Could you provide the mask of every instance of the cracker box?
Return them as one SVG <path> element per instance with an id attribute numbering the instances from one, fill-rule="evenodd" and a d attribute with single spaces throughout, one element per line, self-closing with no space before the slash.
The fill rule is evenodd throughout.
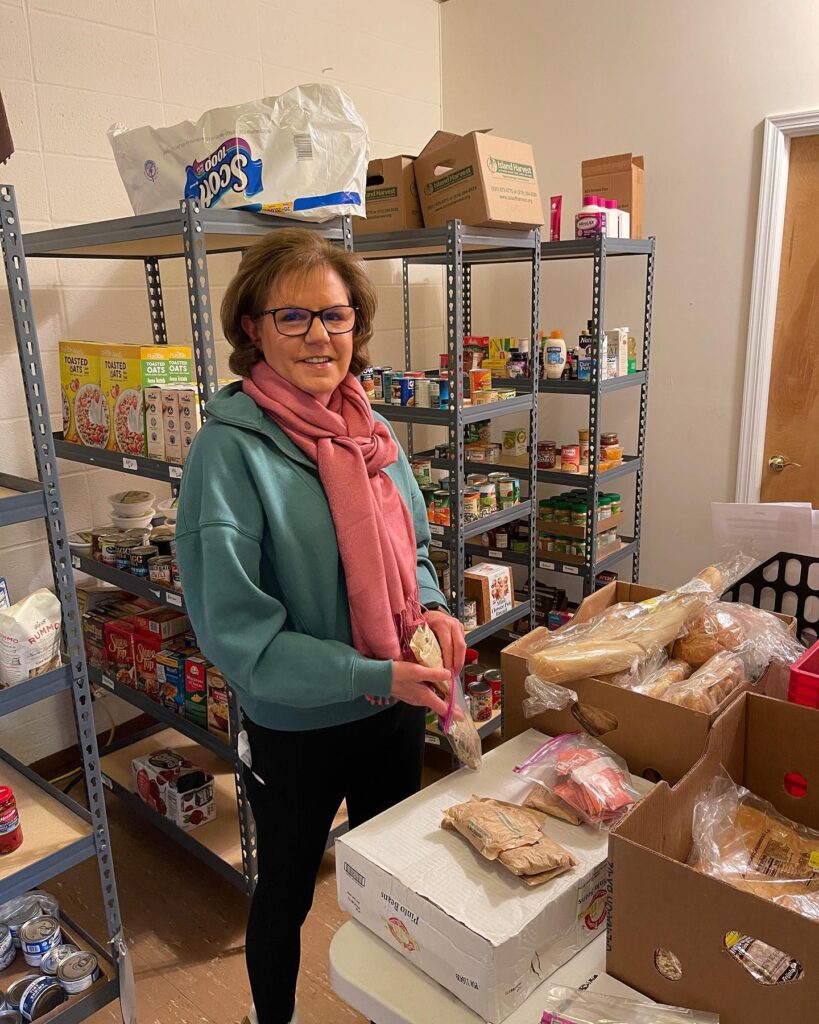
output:
<path id="1" fill-rule="evenodd" d="M 542 225 L 544 220 L 532 145 L 499 137 L 484 131 L 474 131 L 462 136 L 438 131 L 415 161 L 415 172 L 425 227 L 443 227 L 455 217 L 470 225 L 491 226 L 536 227 Z"/>
<path id="2" fill-rule="evenodd" d="M 501 566 L 490 563 L 481 563 L 472 567 L 464 573 L 465 596 L 469 599 L 474 599 L 477 603 L 478 625 L 483 624 L 513 608 L 514 590 L 511 569 L 507 566 Z"/>
<path id="3" fill-rule="evenodd" d="M 174 750 L 165 748 L 132 760 L 132 790 L 152 809 L 185 830 L 190 830 L 212 820 L 216 815 L 214 797 L 213 776 L 199 768 Z"/>
<path id="4" fill-rule="evenodd" d="M 455 772 L 336 840 L 337 890 L 340 907 L 485 1020 L 500 1023 L 527 999 L 533 990 L 597 936 L 606 933 L 608 833 L 547 818 L 542 830 L 576 857 L 577 867 L 543 885 L 531 888 L 497 864 L 484 860 L 460 834 L 441 828 L 442 810 L 467 800 L 476 793 L 519 804 L 531 785 L 513 774 L 513 768 L 544 743 L 544 735 L 531 729 L 484 755 L 480 776 L 465 771 Z M 634 785 L 642 795 L 652 788 L 645 780 L 636 779 Z M 453 1007 L 450 1017 L 464 1017 Z"/>
<path id="5" fill-rule="evenodd" d="M 414 169 L 414 156 L 400 155 L 388 158 L 369 160 L 365 201 L 366 218 L 354 218 L 353 225 L 354 234 L 367 234 L 417 229 L 424 227 Z"/>
<path id="6" fill-rule="evenodd" d="M 209 666 L 206 672 L 208 730 L 225 741 L 229 741 L 229 698 L 227 684 L 221 671 L 215 666 Z"/>
<path id="7" fill-rule="evenodd" d="M 206 730 L 208 726 L 207 693 L 207 669 L 210 664 L 202 655 L 195 655 L 185 660 L 185 718 Z"/>
<path id="8" fill-rule="evenodd" d="M 104 626 L 105 645 L 103 671 L 110 680 L 136 689 L 136 675 L 134 661 L 134 647 L 133 643 L 135 628 L 133 623 L 125 618 L 106 622 Z"/>
<path id="9" fill-rule="evenodd" d="M 101 384 L 100 346 L 92 342 L 60 341 L 59 346 L 64 440 L 92 447 L 105 448 L 109 445 L 110 425 L 110 414 Z"/>

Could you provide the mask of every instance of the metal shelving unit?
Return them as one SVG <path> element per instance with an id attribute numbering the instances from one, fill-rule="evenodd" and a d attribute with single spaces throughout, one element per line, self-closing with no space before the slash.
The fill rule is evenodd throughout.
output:
<path id="1" fill-rule="evenodd" d="M 57 458 L 43 379 L 42 364 L 14 187 L 0 184 L 0 236 L 38 476 L 37 483 L 0 474 L 0 526 L 43 519 L 46 531 L 55 590 L 60 603 L 67 662 L 63 667 L 0 692 L 0 713 L 9 713 L 61 692 L 71 692 L 89 808 L 63 793 L 5 751 L 0 751 L 0 778 L 15 789 L 26 841 L 0 865 L 0 903 L 42 884 L 68 868 L 93 857 L 97 859 L 108 938 L 108 952 L 88 939 L 100 957 L 104 975 L 82 998 L 70 1000 L 49 1019 L 77 1023 L 122 995 L 124 1016 L 132 1024 L 133 977 L 122 929 L 106 813 L 100 779 L 99 754 L 73 572 L 69 563 L 67 535 L 57 469 Z"/>
<path id="2" fill-rule="evenodd" d="M 177 258 L 185 259 L 194 361 L 201 410 L 218 388 L 208 270 L 208 254 L 240 252 L 274 229 L 294 227 L 293 220 L 238 210 L 207 210 L 191 199 L 182 201 L 176 210 L 26 234 L 23 240 L 28 257 L 42 257 L 139 260 L 143 262 L 154 344 L 167 344 L 161 278 L 162 260 Z M 115 683 L 93 669 L 89 673 L 92 682 L 105 687 L 159 723 L 148 735 L 171 726 L 177 735 L 195 743 L 192 759 L 219 767 L 221 817 L 236 841 L 209 845 L 161 818 L 131 793 L 123 759 L 128 761 L 138 747 L 135 738 L 102 752 L 103 782 L 138 814 L 154 824 L 250 894 L 256 881 L 255 831 L 235 742 L 227 743 L 152 700 L 148 695 Z M 56 457 L 85 465 L 124 472 L 169 483 L 176 491 L 183 474 L 182 465 L 68 443 L 58 433 L 52 442 Z M 70 555 L 73 568 L 160 604 L 184 611 L 183 595 L 74 552 Z M 299 224 L 348 249 L 352 248 L 351 219 L 345 216 L 322 224 Z M 235 693 L 230 691 L 231 736 L 236 737 L 240 730 L 240 711 Z M 235 800 L 227 800 L 224 764 L 229 766 Z M 21 505 L 28 497 L 4 498 L 0 489 L 0 524 L 7 501 Z M 122 770 L 119 778 L 105 767 L 113 758 Z M 347 826 L 342 824 L 329 835 L 328 847 Z M 8 486 L 0 476 L 0 488 Z M 5 698 L 0 693 L 0 710 Z M 65 539 L 62 551 L 69 551 Z"/>

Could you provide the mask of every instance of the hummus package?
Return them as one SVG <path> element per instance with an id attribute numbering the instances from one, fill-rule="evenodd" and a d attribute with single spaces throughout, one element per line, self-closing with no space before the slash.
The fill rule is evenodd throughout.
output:
<path id="1" fill-rule="evenodd" d="M 196 122 L 184 121 L 166 128 L 141 127 L 131 130 L 119 122 L 107 131 L 119 171 L 135 214 L 149 213 L 176 208 L 182 198 L 198 199 L 203 209 L 243 208 L 317 223 L 345 214 L 363 215 L 369 144 L 367 127 L 349 97 L 339 88 L 326 84 L 300 85 L 280 95 L 207 111 Z"/>
<path id="2" fill-rule="evenodd" d="M 57 668 L 60 663 L 61 612 L 59 599 L 50 591 L 43 587 L 10 607 L 0 609 L 0 687 L 7 687 Z"/>

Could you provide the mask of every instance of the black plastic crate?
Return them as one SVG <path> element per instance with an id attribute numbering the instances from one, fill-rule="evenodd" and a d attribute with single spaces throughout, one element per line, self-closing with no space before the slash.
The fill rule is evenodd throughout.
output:
<path id="1" fill-rule="evenodd" d="M 797 621 L 797 636 L 807 647 L 819 640 L 819 558 L 798 554 L 780 552 L 755 568 L 724 593 L 724 599 L 749 604 L 763 609 L 793 616 Z"/>

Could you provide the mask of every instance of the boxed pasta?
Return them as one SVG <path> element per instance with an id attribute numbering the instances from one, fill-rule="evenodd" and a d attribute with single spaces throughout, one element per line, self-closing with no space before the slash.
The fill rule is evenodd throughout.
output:
<path id="1" fill-rule="evenodd" d="M 479 779 L 480 795 L 521 805 L 531 784 L 516 777 L 511 769 L 538 750 L 546 737 L 531 729 L 484 755 L 480 775 L 457 771 L 336 840 L 337 888 L 340 907 L 485 1020 L 498 1024 L 511 1014 L 549 976 L 607 928 L 607 834 L 550 817 L 542 824 L 543 833 L 571 855 L 573 867 L 544 884 L 530 887 L 504 867 L 477 855 L 459 835 L 442 827 L 444 809 L 470 801 Z M 633 780 L 641 796 L 652 787 L 644 779 Z"/>
<path id="2" fill-rule="evenodd" d="M 104 449 L 108 446 L 110 430 L 110 412 L 101 386 L 100 345 L 94 342 L 60 341 L 59 346 L 63 428 L 63 437 L 66 441 Z"/>
<path id="3" fill-rule="evenodd" d="M 819 715 L 816 710 L 746 692 L 721 715 L 712 728 L 704 755 L 675 787 L 661 783 L 609 834 L 611 897 L 607 973 L 655 1000 L 719 1013 L 720 1024 L 764 1024 L 815 1021 L 819 995 L 819 976 L 813 973 L 819 936 L 819 898 L 816 851 L 819 846 L 819 787 L 813 786 L 819 741 Z M 715 806 L 711 839 L 719 860 L 708 870 L 702 842 L 708 835 L 708 800 L 733 790 L 742 796 L 744 809 Z"/>

